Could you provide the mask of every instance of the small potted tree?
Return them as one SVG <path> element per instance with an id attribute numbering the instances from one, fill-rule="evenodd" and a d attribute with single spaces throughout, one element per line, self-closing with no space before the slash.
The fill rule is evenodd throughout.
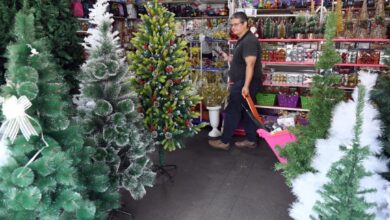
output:
<path id="1" fill-rule="evenodd" d="M 306 19 L 304 15 L 300 15 L 298 16 L 297 16 L 294 23 L 293 24 L 293 31 L 295 35 L 296 39 L 303 39 L 306 31 Z"/>
<path id="2" fill-rule="evenodd" d="M 208 83 L 206 80 L 205 83 L 201 86 L 200 90 L 200 94 L 203 98 L 203 102 L 206 106 L 209 112 L 209 116 L 210 124 L 213 129 L 209 132 L 209 136 L 212 137 L 217 137 L 221 135 L 221 133 L 218 129 L 219 122 L 220 110 L 222 108 L 222 104 L 225 100 L 228 94 L 228 90 L 227 86 L 219 82 Z"/>

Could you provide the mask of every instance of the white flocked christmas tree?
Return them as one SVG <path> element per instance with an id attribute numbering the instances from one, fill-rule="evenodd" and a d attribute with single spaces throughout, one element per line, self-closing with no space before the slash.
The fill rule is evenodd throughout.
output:
<path id="1" fill-rule="evenodd" d="M 344 199 L 332 195 L 337 189 L 336 185 L 346 180 L 353 182 L 342 175 L 349 175 L 357 181 L 357 184 L 340 187 L 340 190 L 351 190 L 356 191 L 356 194 L 350 193 L 344 193 L 353 199 L 346 201 L 356 201 L 361 207 L 352 207 L 353 202 L 339 205 L 351 208 L 351 213 L 362 216 L 367 216 L 363 219 L 390 219 L 390 184 L 379 174 L 387 171 L 387 160 L 378 157 L 383 149 L 380 142 L 377 138 L 380 134 L 381 123 L 378 119 L 378 112 L 370 102 L 369 97 L 370 92 L 375 84 L 377 75 L 363 71 L 359 71 L 359 76 L 364 93 L 363 106 L 360 114 L 361 122 L 360 128 L 356 129 L 357 116 L 356 114 L 358 103 L 358 89 L 354 89 L 353 100 L 339 103 L 334 110 L 331 126 L 328 138 L 324 139 L 318 139 L 316 142 L 316 153 L 311 163 L 312 167 L 319 172 L 307 172 L 297 177 L 292 183 L 292 190 L 298 199 L 292 205 L 290 212 L 290 216 L 294 219 L 298 220 L 319 219 L 327 219 L 335 213 L 340 211 L 331 207 Z M 349 160 L 350 152 L 357 147 L 367 149 L 367 155 L 362 155 L 360 151 L 354 160 Z M 351 215 L 347 217 L 338 215 L 336 219 L 355 219 Z M 356 167 L 347 167 L 352 164 Z M 356 213 L 363 210 L 363 213 Z M 359 201 L 355 198 L 362 199 Z M 346 213 L 344 209 L 342 212 Z"/>

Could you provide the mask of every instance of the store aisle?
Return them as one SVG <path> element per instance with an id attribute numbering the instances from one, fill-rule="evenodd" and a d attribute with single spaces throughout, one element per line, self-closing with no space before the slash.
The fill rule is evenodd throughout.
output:
<path id="1" fill-rule="evenodd" d="M 135 220 L 280 220 L 289 219 L 287 210 L 293 199 L 293 195 L 285 184 L 282 176 L 272 168 L 277 159 L 263 140 L 258 148 L 241 150 L 234 147 L 227 151 L 216 150 L 209 147 L 207 143 L 207 128 L 195 137 L 186 140 L 186 148 L 166 155 L 167 164 L 175 164 L 179 167 L 174 173 L 174 183 L 169 182 L 159 183 L 152 188 L 148 188 L 146 196 L 141 200 L 133 201 L 128 193 L 123 193 L 123 210 L 131 211 Z M 132 219 L 118 213 L 114 219 Z M 158 155 L 153 155 L 153 159 Z"/>

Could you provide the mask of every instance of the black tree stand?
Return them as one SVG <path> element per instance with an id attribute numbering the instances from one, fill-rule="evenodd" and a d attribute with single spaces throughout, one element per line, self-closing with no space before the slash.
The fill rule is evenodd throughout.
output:
<path id="1" fill-rule="evenodd" d="M 159 165 L 154 164 L 152 168 L 153 171 L 157 173 L 157 177 L 160 176 L 166 176 L 169 178 L 170 182 L 173 182 L 173 176 L 168 172 L 170 171 L 177 170 L 177 166 L 175 165 L 166 165 L 164 159 L 164 150 L 162 145 L 160 145 L 158 146 L 159 152 Z"/>

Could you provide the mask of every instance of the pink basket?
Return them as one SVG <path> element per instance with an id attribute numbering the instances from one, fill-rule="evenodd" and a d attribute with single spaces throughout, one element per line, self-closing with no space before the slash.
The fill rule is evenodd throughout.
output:
<path id="1" fill-rule="evenodd" d="M 280 94 L 277 96 L 278 102 L 278 106 L 283 107 L 288 107 L 293 108 L 297 107 L 299 98 L 299 96 L 293 95 Z"/>
<path id="2" fill-rule="evenodd" d="M 267 131 L 263 129 L 258 129 L 257 132 L 260 137 L 264 138 L 276 156 L 280 163 L 285 164 L 287 163 L 287 158 L 284 158 L 280 156 L 276 149 L 276 146 L 279 146 L 280 148 L 284 148 L 286 144 L 292 142 L 296 141 L 296 137 L 294 134 L 290 133 L 286 130 L 278 133 L 272 134 Z"/>

